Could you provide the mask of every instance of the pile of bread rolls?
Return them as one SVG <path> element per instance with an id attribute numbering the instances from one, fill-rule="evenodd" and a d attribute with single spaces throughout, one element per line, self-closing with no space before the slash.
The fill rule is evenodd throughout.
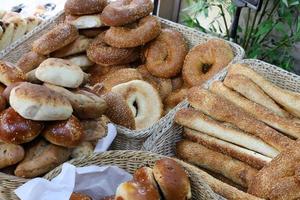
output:
<path id="1" fill-rule="evenodd" d="M 12 43 L 16 41 L 31 31 L 41 23 L 42 19 L 38 17 L 34 16 L 24 17 L 18 13 L 14 12 L 6 12 L 2 11 L 1 13 L 0 11 L 0 51 L 4 49 Z"/>
<path id="2" fill-rule="evenodd" d="M 172 159 L 165 158 L 157 161 L 156 162 L 153 168 L 148 167 L 142 167 L 136 170 L 131 181 L 125 182 L 119 185 L 116 191 L 115 196 L 106 197 L 100 200 L 158 200 L 162 199 L 167 200 L 187 200 L 192 198 L 191 186 L 188 175 L 185 171 L 177 162 Z M 70 200 L 92 200 L 89 196 L 82 193 L 73 193 Z"/>
<path id="3" fill-rule="evenodd" d="M 299 152 L 299 145 L 297 140 L 300 136 L 299 110 L 300 102 L 300 94 L 279 87 L 269 81 L 246 65 L 234 64 L 229 67 L 227 75 L 223 82 L 217 80 L 211 84 L 209 90 L 196 87 L 189 89 L 188 100 L 191 107 L 178 111 L 175 117 L 175 121 L 184 127 L 184 139 L 177 144 L 177 155 L 181 158 L 211 172 L 222 180 L 242 190 L 258 197 L 270 199 L 294 199 L 299 198 L 300 184 L 295 182 L 297 175 L 297 169 L 296 165 Z M 234 193 L 224 193 L 220 190 L 216 192 L 232 200 Z"/>

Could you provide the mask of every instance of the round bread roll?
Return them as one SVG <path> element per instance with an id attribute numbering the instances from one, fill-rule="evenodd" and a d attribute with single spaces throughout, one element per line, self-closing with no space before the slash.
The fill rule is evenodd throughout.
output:
<path id="1" fill-rule="evenodd" d="M 101 13 L 105 6 L 107 5 L 107 1 L 105 0 L 67 0 L 65 4 L 64 9 L 67 14 L 78 15 L 84 15 L 97 13 Z"/>
<path id="2" fill-rule="evenodd" d="M 83 137 L 83 130 L 81 126 L 80 122 L 76 117 L 72 115 L 68 120 L 53 122 L 49 123 L 45 128 L 42 134 L 45 138 L 47 140 L 51 143 L 59 146 L 70 147 L 74 147 L 78 146 L 81 142 Z"/>
<path id="3" fill-rule="evenodd" d="M 5 88 L 3 92 L 2 93 L 2 97 L 4 97 L 6 101 L 9 101 L 10 94 L 12 89 L 17 86 L 21 84 L 22 83 L 24 82 L 17 82 L 12 84 L 11 84 Z"/>
<path id="4" fill-rule="evenodd" d="M 92 154 L 94 151 L 94 147 L 91 142 L 81 142 L 79 146 L 75 147 L 72 151 L 71 156 L 73 158 L 77 158 L 82 156 L 86 156 Z"/>
<path id="5" fill-rule="evenodd" d="M 0 61 L 0 82 L 7 86 L 11 84 L 16 82 L 20 82 L 25 80 L 25 74 L 20 70 L 16 67 L 11 64 L 11 63 Z"/>
<path id="6" fill-rule="evenodd" d="M 151 184 L 143 184 L 138 182 L 132 181 L 128 181 L 130 182 L 125 182 L 119 185 L 117 189 L 115 199 L 120 200 L 118 199 L 127 200 L 160 200 L 160 196 L 158 190 Z"/>
<path id="7" fill-rule="evenodd" d="M 32 43 L 32 50 L 39 54 L 46 55 L 47 55 L 69 44 L 75 40 L 79 35 L 78 31 L 74 25 L 63 23 L 58 25 Z"/>
<path id="8" fill-rule="evenodd" d="M 10 94 L 9 101 L 12 108 L 24 118 L 29 119 L 40 121 L 67 120 L 72 114 L 73 110 L 71 105 L 68 99 L 58 93 L 51 90 L 44 86 L 24 82 L 18 86 L 13 88 Z"/>
<path id="9" fill-rule="evenodd" d="M 158 188 L 156 181 L 155 181 L 152 168 L 148 167 L 142 167 L 138 169 L 137 169 L 134 174 L 133 176 L 133 180 L 140 183 L 147 184 L 151 184 L 156 188 Z"/>
<path id="10" fill-rule="evenodd" d="M 89 196 L 82 193 L 74 192 L 71 194 L 70 200 L 92 200 Z"/>
<path id="11" fill-rule="evenodd" d="M 67 60 L 56 58 L 48 58 L 48 59 L 41 63 L 39 67 L 36 69 L 35 74 L 38 79 L 44 82 L 64 87 L 72 88 L 76 88 L 80 86 L 83 82 L 84 78 L 84 73 L 80 67 Z"/>
<path id="12" fill-rule="evenodd" d="M 0 141 L 7 143 L 19 144 L 26 143 L 31 141 L 39 135 L 45 125 L 41 122 L 34 121 L 27 119 L 25 119 L 17 113 L 14 109 L 10 107 L 2 112 L 0 115 Z"/>
<path id="13" fill-rule="evenodd" d="M 25 154 L 23 147 L 19 145 L 3 143 L 1 144 L 0 145 L 0 169 L 13 165 L 19 162 L 24 158 Z"/>
<path id="14" fill-rule="evenodd" d="M 191 194 L 191 188 L 189 179 L 187 174 L 181 166 L 175 161 L 171 159 L 167 158 L 156 161 L 153 169 L 153 173 L 156 180 L 163 194 L 165 200 L 180 200 L 191 199 L 192 195 Z"/>
<path id="15" fill-rule="evenodd" d="M 138 80 L 133 80 L 128 82 L 117 85 L 110 90 L 115 93 L 121 94 L 130 108 L 135 118 L 135 123 L 136 129 L 140 129 L 147 128 L 154 124 L 155 122 L 159 120 L 162 114 L 163 108 L 161 99 L 157 90 L 150 84 L 144 81 Z"/>

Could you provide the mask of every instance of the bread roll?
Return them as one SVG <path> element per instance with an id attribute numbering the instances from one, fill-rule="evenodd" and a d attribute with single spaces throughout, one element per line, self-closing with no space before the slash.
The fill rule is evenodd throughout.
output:
<path id="1" fill-rule="evenodd" d="M 76 40 L 60 49 L 52 53 L 51 56 L 54 57 L 60 58 L 64 57 L 81 53 L 86 51 L 87 48 L 92 41 L 93 40 L 86 37 L 80 35 Z"/>
<path id="2" fill-rule="evenodd" d="M 69 56 L 65 58 L 66 60 L 70 61 L 74 64 L 78 66 L 84 71 L 86 71 L 89 67 L 94 65 L 94 63 L 90 60 L 89 59 L 85 54 L 81 54 L 79 55 Z"/>
<path id="3" fill-rule="evenodd" d="M 14 66 L 10 63 L 2 61 L 0 61 L 0 82 L 7 86 L 13 83 L 20 82 L 24 81 L 25 79 L 25 74 L 20 70 Z"/>
<path id="4" fill-rule="evenodd" d="M 230 156 L 248 164 L 249 165 L 257 169 L 260 169 L 272 160 L 271 158 L 263 155 L 256 152 L 225 141 L 216 138 L 208 135 L 188 128 L 184 128 L 184 138 L 185 138 L 194 142 L 196 142 L 212 150 L 220 152 L 226 155 Z"/>
<path id="5" fill-rule="evenodd" d="M 269 157 L 272 158 L 276 157 L 279 153 L 276 149 L 259 138 L 253 135 L 247 133 L 240 130 L 237 130 L 231 127 L 226 126 L 219 122 L 210 118 L 199 111 L 192 108 L 184 108 L 177 112 L 175 117 L 175 121 L 179 124 L 194 130 L 200 131 L 205 133 L 209 135 L 220 139 L 260 153 Z"/>
<path id="6" fill-rule="evenodd" d="M 44 82 L 64 87 L 72 88 L 76 88 L 80 86 L 83 82 L 84 78 L 84 74 L 80 67 L 67 60 L 55 58 L 48 58 L 48 59 L 41 63 L 39 67 L 36 69 L 35 74 L 38 79 Z"/>
<path id="7" fill-rule="evenodd" d="M 279 104 L 292 114 L 297 117 L 300 117 L 300 94 L 298 93 L 287 90 L 281 88 L 269 81 L 259 74 L 250 68 L 245 65 L 240 64 L 236 64 L 229 67 L 228 74 L 230 75 L 234 74 L 238 74 L 243 75 L 249 78 L 254 82 L 267 94 Z"/>
<path id="8" fill-rule="evenodd" d="M 151 184 L 143 184 L 138 182 L 132 181 L 128 181 L 130 182 L 125 182 L 119 185 L 116 192 L 115 199 L 130 200 L 160 200 L 160 196 L 158 190 Z"/>
<path id="9" fill-rule="evenodd" d="M 19 144 L 26 143 L 31 141 L 39 135 L 45 125 L 41 122 L 34 121 L 27 119 L 25 119 L 16 112 L 13 108 L 9 107 L 0 114 L 0 141 L 2 141 L 8 143 Z"/>
<path id="10" fill-rule="evenodd" d="M 155 179 L 157 182 L 163 194 L 165 200 L 178 200 L 191 199 L 192 197 L 191 191 L 191 187 L 188 175 L 180 165 L 175 161 L 171 159 L 167 158 L 156 161 L 153 168 L 153 172 Z"/>
<path id="11" fill-rule="evenodd" d="M 61 164 L 66 161 L 67 161 L 70 155 L 70 150 L 66 148 L 60 147 L 49 143 L 43 140 L 39 140 L 32 143 L 26 151 L 25 157 L 17 166 L 15 170 L 15 175 L 21 177 L 27 178 L 31 178 L 42 175 L 43 174 L 48 172 Z"/>
<path id="12" fill-rule="evenodd" d="M 0 145 L 0 169 L 13 165 L 19 162 L 24 158 L 25 154 L 23 147 L 19 145 L 11 144 L 7 144 L 3 143 L 1 144 Z"/>
<path id="13" fill-rule="evenodd" d="M 51 90 L 44 86 L 28 83 L 23 83 L 18 86 L 13 88 L 10 94 L 9 101 L 13 109 L 26 119 L 30 119 L 40 121 L 65 120 L 69 118 L 72 114 L 73 110 L 71 105 L 69 101 L 63 96 L 58 93 Z"/>
<path id="14" fill-rule="evenodd" d="M 106 136 L 107 130 L 106 131 L 107 123 L 101 118 L 96 118 L 98 119 L 94 119 L 82 120 L 80 121 L 83 131 L 83 141 L 97 141 L 102 138 Z"/>
<path id="15" fill-rule="evenodd" d="M 27 26 L 26 33 L 29 33 L 31 31 L 40 24 L 41 20 L 40 18 L 33 16 L 28 16 L 30 17 L 26 17 L 25 19 L 27 22 Z"/>
<path id="16" fill-rule="evenodd" d="M 58 86 L 47 84 L 43 84 L 50 89 L 59 93 L 64 96 L 69 100 L 73 107 L 75 115 L 82 119 L 93 119 L 101 117 L 107 108 L 107 105 L 105 101 L 100 97 L 88 91 L 79 89 L 75 91 L 70 91 L 64 88 Z"/>
<path id="17" fill-rule="evenodd" d="M 7 23 L 13 23 L 14 25 L 14 31 L 13 36 L 11 42 L 12 43 L 16 41 L 20 38 L 24 36 L 26 32 L 27 28 L 27 21 L 20 16 L 16 16 L 18 15 L 14 16 L 8 17 L 2 20 Z"/>
<path id="18" fill-rule="evenodd" d="M 12 89 L 17 86 L 21 84 L 22 83 L 24 82 L 17 82 L 12 84 L 11 84 L 4 89 L 4 91 L 3 91 L 1 96 L 8 102 L 9 100 L 10 94 Z"/>
<path id="19" fill-rule="evenodd" d="M 239 107 L 235 105 L 226 99 L 218 95 L 212 93 L 204 89 L 198 88 L 200 87 L 196 87 L 189 90 L 188 100 L 193 107 L 218 120 L 234 124 L 239 128 L 260 138 L 265 142 L 272 146 L 278 150 L 281 151 L 285 149 L 290 145 L 294 143 L 294 141 L 268 126 L 262 122 L 256 119 L 251 115 Z"/>
<path id="20" fill-rule="evenodd" d="M 153 170 L 149 167 L 142 167 L 138 169 L 137 169 L 134 174 L 133 176 L 133 180 L 140 183 L 147 184 L 151 184 L 156 188 L 158 189 L 158 187 L 153 174 Z"/>
<path id="21" fill-rule="evenodd" d="M 58 25 L 48 32 L 33 42 L 32 46 L 32 50 L 38 53 L 43 55 L 47 55 L 69 44 L 75 40 L 79 35 L 79 34 L 75 26 L 69 24 L 63 23 Z"/>
<path id="22" fill-rule="evenodd" d="M 84 15 L 97 13 L 101 13 L 103 9 L 107 4 L 107 1 L 105 0 L 67 0 L 64 7 L 65 12 L 69 14 L 78 15 Z"/>
<path id="23" fill-rule="evenodd" d="M 42 134 L 46 140 L 47 140 L 53 144 L 65 147 L 74 147 L 78 146 L 81 142 L 83 137 L 83 132 L 82 127 L 79 120 L 74 116 L 72 115 L 68 120 L 53 122 L 49 122 L 43 131 Z"/>
<path id="24" fill-rule="evenodd" d="M 29 52 L 22 55 L 22 56 L 17 62 L 16 66 L 24 73 L 26 73 L 31 71 L 38 67 L 43 61 L 47 59 L 47 57 L 36 53 L 36 52 L 31 51 Z"/>
<path id="25" fill-rule="evenodd" d="M 199 144 L 191 142 L 187 140 L 183 140 L 177 144 L 176 152 L 179 157 L 191 163 L 196 165 L 210 170 L 217 173 L 220 173 L 231 180 L 240 185 L 244 187 L 248 187 L 253 177 L 257 174 L 258 170 L 255 169 L 246 164 L 231 157 L 215 151 L 213 151 Z"/>
<path id="26" fill-rule="evenodd" d="M 72 24 L 73 25 L 78 29 L 79 29 L 98 28 L 102 26 L 103 26 L 103 24 L 100 18 L 100 15 L 98 14 L 93 14 L 95 15 L 90 15 L 78 16 L 70 15 L 66 16 L 66 23 Z"/>
<path id="27" fill-rule="evenodd" d="M 13 36 L 15 28 L 15 24 L 13 23 L 4 23 L 2 27 L 4 29 L 4 33 L 3 33 L 1 38 L 0 39 L 0 50 L 2 50 L 6 48 L 11 43 Z"/>
<path id="28" fill-rule="evenodd" d="M 82 156 L 86 156 L 92 154 L 94 151 L 94 147 L 91 142 L 83 142 L 78 145 L 80 146 L 75 147 L 72 151 L 71 157 L 74 158 L 78 158 Z"/>

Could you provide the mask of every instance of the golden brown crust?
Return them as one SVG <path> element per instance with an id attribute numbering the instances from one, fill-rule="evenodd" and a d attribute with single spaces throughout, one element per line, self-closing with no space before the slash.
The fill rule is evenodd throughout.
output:
<path id="1" fill-rule="evenodd" d="M 107 93 L 103 97 L 107 104 L 109 108 L 109 109 L 106 110 L 105 115 L 114 123 L 125 127 L 131 129 L 135 129 L 135 119 L 131 110 L 127 104 L 125 100 L 121 95 L 111 92 Z"/>
<path id="2" fill-rule="evenodd" d="M 143 80 L 147 81 L 149 83 L 155 88 L 159 91 L 160 95 L 162 100 L 166 98 L 172 91 L 172 83 L 170 79 L 159 78 L 152 75 L 148 70 L 145 65 L 140 65 L 137 69 L 142 76 Z"/>
<path id="3" fill-rule="evenodd" d="M 24 73 L 30 72 L 31 71 L 38 67 L 43 61 L 47 59 L 47 57 L 43 55 L 41 55 L 33 51 L 31 51 L 29 52 L 22 55 L 22 56 L 17 62 L 16 66 Z"/>
<path id="4" fill-rule="evenodd" d="M 50 142 L 56 145 L 67 147 L 75 147 L 79 145 L 82 140 L 83 136 L 83 130 L 79 120 L 74 116 L 72 115 L 68 120 L 53 122 L 49 122 L 46 126 L 42 133 L 43 136 Z"/>
<path id="5" fill-rule="evenodd" d="M 151 42 L 145 51 L 144 55 L 146 59 L 146 66 L 150 73 L 155 76 L 163 78 L 169 78 L 177 76 L 181 71 L 183 65 L 184 59 L 187 53 L 187 46 L 182 34 L 180 32 L 170 29 L 163 29 L 159 36 L 157 37 L 155 41 Z"/>
<path id="6" fill-rule="evenodd" d="M 43 174 L 53 169 L 61 164 L 66 161 L 69 157 L 71 152 L 69 149 L 50 144 L 43 140 L 37 140 L 39 141 L 34 141 L 34 142 L 27 150 L 26 148 L 26 152 L 24 160 L 20 162 L 15 170 L 15 175 L 21 177 L 27 178 L 31 178 L 42 175 Z"/>
<path id="7" fill-rule="evenodd" d="M 185 99 L 187 98 L 188 90 L 187 88 L 184 88 L 176 90 L 172 92 L 168 95 L 168 96 L 164 101 L 165 111 L 169 111 Z"/>
<path id="8" fill-rule="evenodd" d="M 191 86 L 201 85 L 212 77 L 223 68 L 227 66 L 232 60 L 234 56 L 233 52 L 229 44 L 222 40 L 218 39 L 213 39 L 206 42 L 198 45 L 192 48 L 185 58 L 184 65 L 182 71 L 182 75 L 185 82 L 186 83 Z"/>
<path id="9" fill-rule="evenodd" d="M 29 142 L 38 136 L 42 130 L 44 126 L 45 125 L 41 122 L 34 121 L 21 117 L 13 108 L 9 107 L 9 108 L 3 111 L 0 115 L 0 140 L 7 143 L 20 144 Z"/>
<path id="10" fill-rule="evenodd" d="M 218 81 L 215 82 L 211 84 L 210 91 L 211 91 L 223 97 L 252 115 L 257 119 L 282 132 L 293 137 L 298 138 L 300 137 L 300 124 L 286 118 L 278 116 L 278 115 L 266 108 L 258 104 L 243 97 L 236 92 L 226 87 L 222 82 Z"/>
<path id="11" fill-rule="evenodd" d="M 242 162 L 218 152 L 211 150 L 201 145 L 187 140 L 183 140 L 176 144 L 176 152 L 179 157 L 189 162 L 198 166 L 206 168 L 216 173 L 220 173 L 231 180 L 240 185 L 244 187 L 247 187 L 254 176 L 256 175 L 258 171 L 250 166 Z"/>
<path id="12" fill-rule="evenodd" d="M 9 144 L 1 143 L 0 146 L 0 169 L 16 164 L 24 158 L 25 154 L 24 150 L 22 146 L 13 144 Z"/>
<path id="13" fill-rule="evenodd" d="M 115 72 L 108 74 L 104 80 L 102 82 L 105 88 L 110 91 L 114 86 L 124 83 L 134 80 L 141 80 L 143 79 L 142 76 L 137 69 L 129 68 L 123 68 L 125 69 L 120 69 L 115 71 Z"/>
<path id="14" fill-rule="evenodd" d="M 194 87 L 189 90 L 188 100 L 193 107 L 218 120 L 231 123 L 235 125 L 239 128 L 260 138 L 267 143 L 271 145 L 280 151 L 286 149 L 289 145 L 293 144 L 294 141 L 283 135 L 270 127 L 259 121 L 242 109 L 236 106 L 224 98 L 219 96 L 199 87 Z"/>
<path id="15" fill-rule="evenodd" d="M 159 186 L 162 191 L 164 198 L 170 200 L 177 200 L 190 199 L 191 197 L 191 188 L 190 181 L 188 175 L 183 168 L 176 161 L 169 158 L 165 158 L 155 162 L 155 164 L 153 168 L 153 172 L 155 179 L 157 182 Z"/>
<path id="16" fill-rule="evenodd" d="M 13 83 L 20 82 L 24 81 L 25 79 L 25 74 L 20 70 L 14 66 L 10 63 L 2 61 L 0 61 L 0 82 L 7 86 Z"/>
<path id="17" fill-rule="evenodd" d="M 101 21 L 105 24 L 109 26 L 121 26 L 126 24 L 131 23 L 139 19 L 148 15 L 152 12 L 153 8 L 153 4 L 151 0 L 120 0 L 118 1 L 112 2 L 107 6 L 104 9 L 101 15 Z"/>
<path id="18" fill-rule="evenodd" d="M 155 38 L 159 35 L 161 31 L 161 27 L 160 23 L 156 17 L 152 16 L 148 16 L 144 18 L 143 18 L 138 22 L 137 26 L 133 28 L 127 27 L 110 27 L 110 29 L 105 33 L 104 40 L 106 43 L 114 47 L 121 48 L 129 48 L 136 47 L 144 45 Z"/>
<path id="19" fill-rule="evenodd" d="M 187 139 L 194 142 L 198 143 L 210 149 L 221 153 L 230 156 L 248 164 L 249 165 L 257 169 L 261 169 L 263 167 L 269 162 L 271 161 L 271 158 L 264 156 L 253 151 L 251 151 L 233 144 L 218 139 L 197 131 L 188 128 L 184 128 L 183 136 Z"/>
<path id="20" fill-rule="evenodd" d="M 97 36 L 97 37 L 90 45 L 87 49 L 87 55 L 91 61 L 92 61 L 100 65 L 109 65 L 107 66 L 125 64 L 130 63 L 138 59 L 139 57 L 139 49 L 137 48 L 117 48 L 107 45 L 103 40 L 103 34 L 101 34 Z"/>
<path id="21" fill-rule="evenodd" d="M 158 189 L 158 187 L 153 174 L 153 170 L 149 167 L 142 167 L 138 169 L 134 172 L 133 179 L 134 181 L 144 184 L 151 184 L 156 188 Z"/>
<path id="22" fill-rule="evenodd" d="M 291 117 L 291 115 L 286 111 L 281 108 L 275 103 L 273 99 L 272 99 L 257 85 L 250 79 L 243 75 L 235 74 L 231 75 L 227 75 L 224 81 L 224 84 L 228 87 L 238 92 L 250 100 L 251 100 L 263 106 L 264 106 L 277 114 L 283 117 Z"/>
<path id="23" fill-rule="evenodd" d="M 294 145 L 291 145 L 288 149 L 284 151 L 261 170 L 258 173 L 254 178 L 248 188 L 248 192 L 254 195 L 264 198 L 270 198 L 270 195 L 277 196 L 283 196 L 287 197 L 296 193 L 300 190 L 293 187 L 289 188 L 285 185 L 295 185 L 296 182 L 297 188 L 299 188 L 299 182 L 291 180 L 287 177 L 294 177 L 295 171 L 299 166 L 300 156 L 300 141 L 296 141 Z M 288 179 L 285 182 L 284 179 Z M 288 199 L 286 198 L 280 198 L 283 199 Z"/>
<path id="24" fill-rule="evenodd" d="M 71 194 L 70 200 L 93 200 L 87 195 L 82 193 L 74 192 Z"/>
<path id="25" fill-rule="evenodd" d="M 76 15 L 84 15 L 98 13 L 102 12 L 102 11 L 107 4 L 107 1 L 105 0 L 67 0 L 64 7 L 65 12 L 69 14 Z"/>
<path id="26" fill-rule="evenodd" d="M 45 34 L 43 35 L 35 41 L 33 42 L 32 46 L 32 50 L 39 54 L 46 55 L 47 55 L 69 44 L 75 40 L 79 35 L 79 34 L 75 26 L 69 24 L 63 23 L 61 23 Z"/>

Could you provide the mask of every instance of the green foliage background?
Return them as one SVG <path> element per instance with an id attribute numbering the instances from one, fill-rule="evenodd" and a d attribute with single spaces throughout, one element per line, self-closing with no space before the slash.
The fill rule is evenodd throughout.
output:
<path id="1" fill-rule="evenodd" d="M 247 18 L 245 26 L 244 28 L 238 27 L 238 37 L 233 39 L 245 49 L 247 58 L 257 58 L 276 65 L 288 70 L 292 70 L 294 66 L 294 61 L 292 56 L 293 46 L 296 42 L 300 42 L 300 0 L 264 0 L 260 11 L 255 11 L 245 8 Z M 214 34 L 229 40 L 229 34 L 228 19 L 224 16 L 225 11 L 229 12 L 233 17 L 236 8 L 232 1 L 225 0 L 186 0 L 189 6 L 182 11 L 182 22 L 186 25 L 200 30 L 207 33 Z M 212 6 L 219 8 L 219 14 L 207 28 L 203 27 L 198 19 L 199 14 L 203 14 L 208 17 L 209 9 Z M 225 24 L 226 30 L 221 30 L 220 23 Z M 215 33 L 219 31 L 219 35 Z"/>

